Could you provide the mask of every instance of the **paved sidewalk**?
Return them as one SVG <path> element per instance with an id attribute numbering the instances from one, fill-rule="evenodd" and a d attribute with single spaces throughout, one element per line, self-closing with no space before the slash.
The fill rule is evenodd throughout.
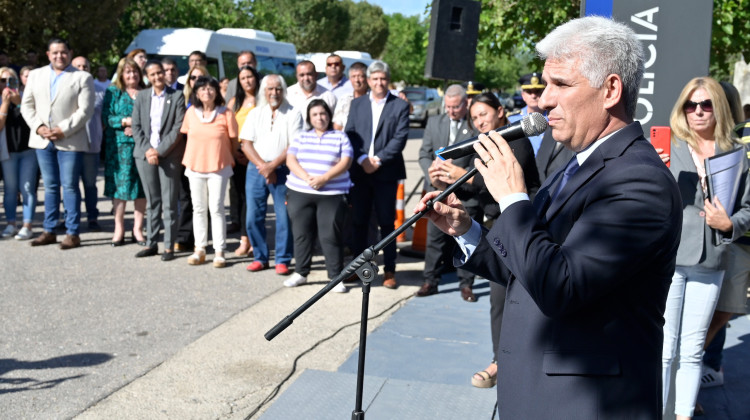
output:
<path id="1" fill-rule="evenodd" d="M 365 373 L 363 407 L 368 419 L 450 420 L 477 419 L 491 419 L 496 397 L 495 389 L 475 389 L 470 384 L 471 373 L 483 369 L 491 358 L 488 285 L 486 280 L 478 280 L 474 287 L 480 300 L 476 303 L 462 302 L 454 279 L 444 279 L 440 294 L 424 298 L 413 298 L 368 336 Z M 349 419 L 354 408 L 358 351 L 354 351 L 336 372 L 307 370 L 266 411 L 260 420 L 281 420 L 297 418 L 324 419 Z M 732 321 L 728 330 L 724 356 L 725 386 L 701 390 L 699 400 L 706 412 L 704 420 L 750 420 L 750 316 L 743 316 Z"/>

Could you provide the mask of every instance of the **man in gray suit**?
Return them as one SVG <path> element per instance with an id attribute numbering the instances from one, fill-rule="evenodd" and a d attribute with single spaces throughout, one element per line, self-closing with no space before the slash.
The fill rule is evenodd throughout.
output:
<path id="1" fill-rule="evenodd" d="M 436 159 L 435 152 L 441 148 L 471 138 L 476 134 L 466 118 L 468 113 L 468 102 L 466 90 L 460 85 L 454 84 L 447 88 L 444 96 L 445 112 L 428 120 L 419 154 L 419 164 L 425 176 L 425 189 L 432 192 L 436 189 L 430 182 L 429 169 Z M 416 292 L 416 296 L 421 297 L 432 295 L 438 293 L 438 285 L 442 274 L 448 270 L 453 270 L 452 258 L 455 242 L 452 238 L 441 231 L 432 223 L 428 223 L 425 255 L 424 282 L 421 288 Z M 474 275 L 464 270 L 459 270 L 459 285 L 463 299 L 470 302 L 476 301 L 472 288 Z M 470 157 L 457 159 L 454 164 L 465 167 L 470 164 Z"/>
<path id="2" fill-rule="evenodd" d="M 165 85 L 163 65 L 157 61 L 149 61 L 145 67 L 146 75 L 151 85 L 151 89 L 145 89 L 139 92 L 135 102 L 132 118 L 133 137 L 135 142 L 133 154 L 144 189 L 148 204 L 147 247 L 137 253 L 135 257 L 155 256 L 158 252 L 157 237 L 162 226 L 162 208 L 164 213 L 163 222 L 165 231 L 164 236 L 164 251 L 161 257 L 162 261 L 170 261 L 174 259 L 173 247 L 177 232 L 177 205 L 181 173 L 181 162 L 184 152 L 185 144 L 179 131 L 185 114 L 184 94 Z"/>
<path id="3" fill-rule="evenodd" d="M 83 154 L 89 150 L 89 140 L 86 125 L 94 113 L 95 91 L 92 76 L 87 72 L 79 71 L 71 65 L 72 52 L 65 40 L 54 38 L 48 44 L 47 55 L 51 65 L 30 71 L 22 101 L 21 112 L 31 130 L 29 146 L 35 149 L 45 186 L 45 216 L 43 224 L 44 233 L 31 242 L 32 247 L 57 243 L 54 231 L 58 221 L 60 202 L 60 187 L 62 187 L 62 200 L 66 213 L 66 238 L 60 243 L 61 250 L 80 247 L 79 231 L 81 195 L 79 184 L 83 162 Z"/>

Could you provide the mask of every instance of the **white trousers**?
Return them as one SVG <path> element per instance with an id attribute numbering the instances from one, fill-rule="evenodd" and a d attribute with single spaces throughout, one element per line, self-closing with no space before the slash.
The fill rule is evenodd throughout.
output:
<path id="1" fill-rule="evenodd" d="M 188 176 L 193 208 L 193 227 L 196 247 L 205 248 L 208 243 L 208 213 L 210 210 L 213 245 L 215 251 L 223 251 L 226 247 L 226 229 L 224 200 L 229 177 L 217 176 Z"/>
<path id="2" fill-rule="evenodd" d="M 662 359 L 663 401 L 665 405 L 669 394 L 672 362 L 679 350 L 679 361 L 676 368 L 675 387 L 675 414 L 692 417 L 700 384 L 702 369 L 702 354 L 707 332 L 718 298 L 725 271 L 710 270 L 695 266 L 677 266 L 672 281 L 668 294 L 665 313 L 664 340 Z M 679 337 L 679 349 L 677 347 Z"/>

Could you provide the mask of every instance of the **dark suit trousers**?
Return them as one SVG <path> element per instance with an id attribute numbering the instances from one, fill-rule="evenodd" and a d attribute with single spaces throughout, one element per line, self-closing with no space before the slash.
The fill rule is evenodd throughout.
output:
<path id="1" fill-rule="evenodd" d="M 184 174 L 185 167 L 180 164 L 180 177 L 179 200 L 179 217 L 177 239 L 178 242 L 190 245 L 194 244 L 193 223 L 193 212 L 192 201 L 190 191 L 189 180 Z"/>
<path id="2" fill-rule="evenodd" d="M 182 165 L 177 160 L 160 158 L 158 165 L 151 165 L 145 159 L 136 158 L 135 162 L 145 193 L 147 201 L 147 247 L 157 247 L 159 230 L 164 226 L 164 245 L 165 249 L 173 250 L 177 232 L 177 208 L 182 170 Z M 162 220 L 162 210 L 164 215 Z"/>
<path id="3" fill-rule="evenodd" d="M 247 209 L 246 190 L 246 181 L 247 165 L 242 165 L 236 162 L 233 174 L 230 180 L 236 194 L 236 204 L 238 208 L 237 213 L 239 220 L 240 232 L 242 236 L 247 236 L 246 225 L 246 213 Z M 230 209 L 230 219 L 232 223 L 235 223 L 234 215 L 232 215 Z M 230 198 L 230 207 L 232 206 Z"/>
<path id="4" fill-rule="evenodd" d="M 377 182 L 370 177 L 357 181 L 350 191 L 351 202 L 353 211 L 354 243 L 353 255 L 359 255 L 369 246 L 367 236 L 369 219 L 374 208 L 382 239 L 395 230 L 394 224 L 396 213 L 396 195 L 399 181 Z M 395 272 L 397 251 L 395 240 L 384 248 L 384 271 Z"/>

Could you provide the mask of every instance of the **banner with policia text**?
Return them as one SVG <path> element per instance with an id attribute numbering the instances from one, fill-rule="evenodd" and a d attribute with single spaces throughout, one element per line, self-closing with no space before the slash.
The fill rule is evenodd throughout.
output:
<path id="1" fill-rule="evenodd" d="M 639 94 L 636 118 L 643 126 L 647 138 L 651 126 L 668 126 L 671 110 L 682 89 L 691 78 L 708 75 L 712 20 L 712 12 L 713 2 L 704 0 L 582 0 L 581 9 L 581 16 L 596 15 L 610 17 L 631 27 L 642 41 L 645 53 L 645 71 Z"/>

